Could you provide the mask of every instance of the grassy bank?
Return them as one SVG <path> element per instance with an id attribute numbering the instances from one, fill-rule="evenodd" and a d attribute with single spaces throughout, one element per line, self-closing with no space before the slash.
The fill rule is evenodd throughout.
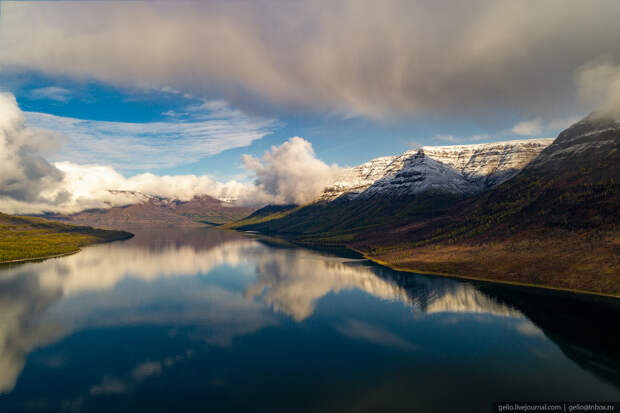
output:
<path id="1" fill-rule="evenodd" d="M 496 241 L 477 242 L 471 239 L 448 243 L 437 243 L 420 246 L 407 245 L 375 246 L 353 247 L 369 259 L 397 270 L 450 276 L 580 292 L 586 292 L 620 297 L 620 235 L 619 231 L 595 232 L 581 232 L 558 231 L 542 234 L 519 235 Z"/>
<path id="2" fill-rule="evenodd" d="M 106 242 L 130 238 L 133 235 L 127 232 L 98 229 L 82 226 L 75 226 L 52 222 L 38 218 L 11 216 L 0 213 L 0 263 L 5 262 L 41 258 L 66 254 L 78 251 L 83 246 L 96 243 Z"/>

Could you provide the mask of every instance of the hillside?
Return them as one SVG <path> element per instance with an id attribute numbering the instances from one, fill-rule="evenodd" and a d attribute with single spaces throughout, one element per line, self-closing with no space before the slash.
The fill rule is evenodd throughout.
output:
<path id="1" fill-rule="evenodd" d="M 620 125 L 617 121 L 589 116 L 561 133 L 555 141 L 544 149 L 515 176 L 475 194 L 442 190 L 425 184 L 447 174 L 432 174 L 439 168 L 422 168 L 423 174 L 403 173 L 414 169 L 406 167 L 409 158 L 398 171 L 377 180 L 355 196 L 340 196 L 331 201 L 320 201 L 274 219 L 264 218 L 261 223 L 238 223 L 241 228 L 282 235 L 303 242 L 346 245 L 364 253 L 370 258 L 399 269 L 537 285 L 620 295 L 620 235 L 618 228 L 620 209 Z M 431 189 L 415 192 L 405 188 L 420 188 L 422 184 Z M 376 186 L 384 188 L 368 197 Z M 449 158 L 442 166 L 450 167 Z M 490 182 L 485 178 L 476 178 L 482 182 Z"/>
<path id="2" fill-rule="evenodd" d="M 230 225 L 237 228 L 291 236 L 308 241 L 318 238 L 323 242 L 327 240 L 335 242 L 350 241 L 360 233 L 401 223 L 428 219 L 446 212 L 458 202 L 507 180 L 519 171 L 551 143 L 553 139 L 533 139 L 470 145 L 442 146 L 438 147 L 428 146 L 391 157 L 380 157 L 348 170 L 323 192 L 315 203 L 299 208 L 271 214 L 272 205 L 256 212 L 261 218 L 250 217 Z"/>
<path id="3" fill-rule="evenodd" d="M 567 129 L 515 178 L 487 192 L 459 204 L 448 213 L 434 219 L 394 226 L 382 232 L 360 233 L 353 244 L 376 259 L 406 269 L 462 275 L 516 282 L 548 285 L 563 288 L 620 294 L 620 189 L 620 124 L 614 120 L 600 119 L 590 116 Z"/>
<path id="4" fill-rule="evenodd" d="M 78 251 L 80 247 L 91 244 L 131 238 L 132 234 L 122 231 L 113 231 L 81 226 L 75 226 L 52 222 L 39 218 L 11 216 L 0 213 L 0 263 L 10 261 L 25 260 L 64 254 Z"/>
<path id="5" fill-rule="evenodd" d="M 68 215 L 52 214 L 44 216 L 48 219 L 74 224 L 117 229 L 129 229 L 148 226 L 171 226 L 182 227 L 201 226 L 205 224 L 216 225 L 240 219 L 252 213 L 256 208 L 240 207 L 205 195 L 195 197 L 188 201 L 184 201 L 134 192 L 129 194 L 136 196 L 137 202 L 128 205 L 108 208 L 87 210 Z"/>

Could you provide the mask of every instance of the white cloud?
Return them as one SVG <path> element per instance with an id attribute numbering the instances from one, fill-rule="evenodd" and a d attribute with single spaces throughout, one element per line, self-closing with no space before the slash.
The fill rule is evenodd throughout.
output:
<path id="1" fill-rule="evenodd" d="M 532 120 L 520 122 L 508 131 L 503 132 L 504 135 L 514 134 L 523 136 L 538 137 L 554 135 L 580 120 L 580 117 L 572 116 L 573 117 L 560 118 L 543 121 L 542 119 L 538 118 Z"/>
<path id="2" fill-rule="evenodd" d="M 236 181 L 218 182 L 208 176 L 186 175 L 160 176 L 149 173 L 142 174 L 127 178 L 109 166 L 93 165 L 81 165 L 68 162 L 60 162 L 48 165 L 54 172 L 53 178 L 58 174 L 61 178 L 52 182 L 52 178 L 46 177 L 42 182 L 51 182 L 51 185 L 42 185 L 39 189 L 39 193 L 27 199 L 17 196 L 0 186 L 0 211 L 5 213 L 32 214 L 47 212 L 72 213 L 91 208 L 105 208 L 141 202 L 140 198 L 129 194 L 109 192 L 110 190 L 129 191 L 137 191 L 145 194 L 162 196 L 186 201 L 200 195 L 208 195 L 220 199 L 236 199 L 243 198 L 247 204 L 257 204 L 244 196 L 255 189 L 252 185 Z"/>
<path id="3" fill-rule="evenodd" d="M 271 119 L 254 118 L 231 108 L 224 102 L 207 102 L 182 113 L 169 113 L 170 120 L 162 122 L 140 123 L 116 122 L 85 120 L 32 112 L 26 112 L 27 124 L 59 133 L 70 138 L 55 159 L 70 159 L 75 163 L 103 164 L 122 169 L 149 169 L 169 167 L 194 162 L 205 157 L 217 154 L 228 149 L 244 147 L 272 132 L 278 123 Z"/>
<path id="4" fill-rule="evenodd" d="M 99 208 L 113 206 L 124 205 L 137 202 L 136 198 L 109 192 L 109 190 L 134 191 L 186 201 L 198 195 L 208 195 L 221 199 L 238 199 L 251 189 L 251 185 L 234 181 L 223 183 L 216 181 L 208 176 L 186 175 L 168 175 L 162 176 L 146 173 L 127 178 L 108 166 L 90 165 L 80 165 L 69 162 L 61 162 L 53 164 L 65 174 L 62 184 L 62 189 L 71 194 L 70 202 L 63 205 L 59 205 L 56 209 L 66 208 L 69 212 L 89 208 Z"/>
<path id="5" fill-rule="evenodd" d="M 29 97 L 34 100 L 51 100 L 65 103 L 69 101 L 71 94 L 69 90 L 61 87 L 52 86 L 46 87 L 34 89 L 29 92 Z"/>
<path id="6" fill-rule="evenodd" d="M 489 134 L 481 134 L 459 137 L 452 135 L 435 135 L 432 140 L 449 142 L 455 144 L 459 144 L 475 142 L 489 142 L 500 139 L 514 138 L 514 135 L 523 136 L 531 138 L 555 137 L 561 131 L 580 120 L 582 117 L 574 116 L 562 118 L 556 118 L 549 120 L 543 120 L 539 118 L 520 122 L 508 129 L 502 130 L 493 135 Z"/>
<path id="7" fill-rule="evenodd" d="M 69 195 L 65 192 L 57 191 L 50 197 L 41 194 L 48 189 L 55 187 L 62 181 L 63 176 L 62 172 L 49 163 L 40 154 L 51 151 L 60 146 L 60 140 L 57 136 L 44 131 L 26 127 L 23 114 L 18 107 L 13 95 L 6 93 L 0 93 L 0 199 L 9 198 L 26 202 L 44 202 L 53 204 L 61 202 Z"/>
<path id="8" fill-rule="evenodd" d="M 280 204 L 301 204 L 310 202 L 316 199 L 328 184 L 333 183 L 343 170 L 334 164 L 330 166 L 316 157 L 311 143 L 300 137 L 294 137 L 279 146 L 272 146 L 271 151 L 265 153 L 261 159 L 248 155 L 243 155 L 244 166 L 256 175 L 256 192 L 249 194 L 252 198 Z"/>
<path id="9" fill-rule="evenodd" d="M 535 120 L 525 121 L 521 122 L 515 125 L 510 131 L 515 134 L 525 136 L 536 136 L 541 134 L 543 130 L 543 125 L 541 119 L 533 119 Z"/>

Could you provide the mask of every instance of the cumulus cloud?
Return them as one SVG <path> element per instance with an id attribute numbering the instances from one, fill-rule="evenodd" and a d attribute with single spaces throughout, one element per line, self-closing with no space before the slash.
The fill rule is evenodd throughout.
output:
<path id="1" fill-rule="evenodd" d="M 61 174 L 61 179 L 53 181 L 53 186 L 43 188 L 33 201 L 16 196 L 0 188 L 0 211 L 7 213 L 24 214 L 35 214 L 47 212 L 72 213 L 91 208 L 105 208 L 142 202 L 141 198 L 131 194 L 116 191 L 136 191 L 144 194 L 162 196 L 187 201 L 196 196 L 207 195 L 220 199 L 231 200 L 239 199 L 253 189 L 252 185 L 233 180 L 221 183 L 208 176 L 186 175 L 160 176 L 149 173 L 142 174 L 127 178 L 109 166 L 93 165 L 81 165 L 68 162 L 48 164 L 55 173 Z"/>
<path id="2" fill-rule="evenodd" d="M 64 201 L 69 195 L 67 192 L 57 191 L 52 194 L 46 193 L 51 188 L 57 187 L 63 179 L 63 173 L 44 159 L 40 153 L 48 152 L 58 147 L 60 143 L 58 137 L 45 131 L 26 127 L 24 115 L 18 107 L 13 95 L 6 93 L 0 93 L 0 198 L 7 198 L 25 202 L 42 202 L 54 204 Z"/>
<path id="3" fill-rule="evenodd" d="M 310 142 L 295 136 L 279 146 L 274 146 L 260 159 L 247 154 L 243 156 L 244 166 L 257 177 L 253 183 L 238 182 L 234 180 L 219 182 L 208 176 L 184 175 L 162 176 L 146 173 L 127 178 L 109 166 L 76 164 L 71 162 L 57 162 L 52 165 L 63 174 L 63 178 L 54 191 L 47 191 L 48 196 L 58 196 L 65 194 L 64 201 L 53 205 L 30 203 L 20 203 L 13 205 L 16 210 L 34 213 L 49 210 L 68 213 L 90 208 L 101 208 L 131 204 L 141 201 L 130 194 L 111 192 L 109 190 L 133 191 L 187 201 L 198 195 L 209 195 L 219 199 L 233 199 L 244 205 L 306 203 L 315 200 L 327 185 L 332 183 L 344 170 L 336 165 L 328 165 L 316 157 Z"/>
<path id="4" fill-rule="evenodd" d="M 330 166 L 316 157 L 311 143 L 301 137 L 294 137 L 279 146 L 272 146 L 271 151 L 265 153 L 261 160 L 248 154 L 243 156 L 243 160 L 245 167 L 256 175 L 255 183 L 256 187 L 255 192 L 251 194 L 253 198 L 279 204 L 301 204 L 310 202 L 316 199 L 327 186 L 334 181 L 342 173 L 342 169 L 334 164 Z"/>
<path id="5" fill-rule="evenodd" d="M 121 2 L 40 3 L 10 2 L 3 4 L 0 31 L 0 55 L 5 65 L 85 78 L 91 77 L 119 85 L 168 86 L 184 93 L 224 96 L 236 106 L 249 105 L 258 112 L 273 105 L 283 108 L 324 110 L 373 117 L 426 112 L 484 114 L 501 110 L 525 110 L 537 116 L 567 112 L 566 107 L 574 104 L 574 72 L 585 63 L 604 55 L 620 56 L 620 27 L 616 21 L 620 11 L 620 1 L 600 0 L 595 5 L 578 0 L 552 0 L 533 4 L 506 0 L 473 0 L 457 5 L 431 1 L 363 0 L 333 2 L 304 0 L 296 2 Z"/>
<path id="6" fill-rule="evenodd" d="M 216 181 L 208 176 L 186 175 L 168 175 L 162 176 L 146 173 L 127 178 L 109 166 L 91 165 L 80 165 L 69 162 L 60 162 L 53 164 L 65 174 L 61 188 L 71 194 L 70 202 L 57 207 L 56 211 L 64 209 L 69 212 L 90 208 L 97 208 L 124 205 L 140 201 L 134 197 L 121 193 L 110 192 L 110 190 L 123 191 L 133 191 L 187 201 L 198 195 L 208 195 L 221 199 L 238 199 L 251 188 L 251 185 L 238 182 L 233 180 L 225 183 Z"/>

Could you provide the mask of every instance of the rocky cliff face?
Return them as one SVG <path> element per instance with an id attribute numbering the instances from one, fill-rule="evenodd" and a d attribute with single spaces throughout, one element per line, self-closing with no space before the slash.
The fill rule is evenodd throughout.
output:
<path id="1" fill-rule="evenodd" d="M 397 156 L 377 158 L 348 170 L 333 184 L 326 189 L 319 199 L 325 201 L 340 199 L 350 199 L 371 197 L 379 195 L 393 196 L 415 194 L 428 191 L 465 194 L 478 192 L 499 184 L 513 177 L 552 143 L 554 139 L 533 139 L 470 145 L 446 146 L 425 146 L 418 150 L 409 151 Z"/>
<path id="2" fill-rule="evenodd" d="M 468 194 L 476 192 L 477 187 L 474 183 L 470 182 L 455 168 L 431 158 L 421 149 L 405 159 L 400 170 L 392 174 L 387 175 L 376 181 L 356 197 L 363 199 L 368 199 L 376 196 L 385 197 L 394 197 L 419 194 L 424 192 L 433 193 L 441 193 Z"/>
<path id="3" fill-rule="evenodd" d="M 548 146 L 555 140 L 551 138 L 545 139 L 520 140 L 472 145 L 425 147 L 421 149 L 431 158 L 455 169 L 468 181 L 476 185 L 480 191 L 507 181 L 515 175 L 534 159 Z"/>

